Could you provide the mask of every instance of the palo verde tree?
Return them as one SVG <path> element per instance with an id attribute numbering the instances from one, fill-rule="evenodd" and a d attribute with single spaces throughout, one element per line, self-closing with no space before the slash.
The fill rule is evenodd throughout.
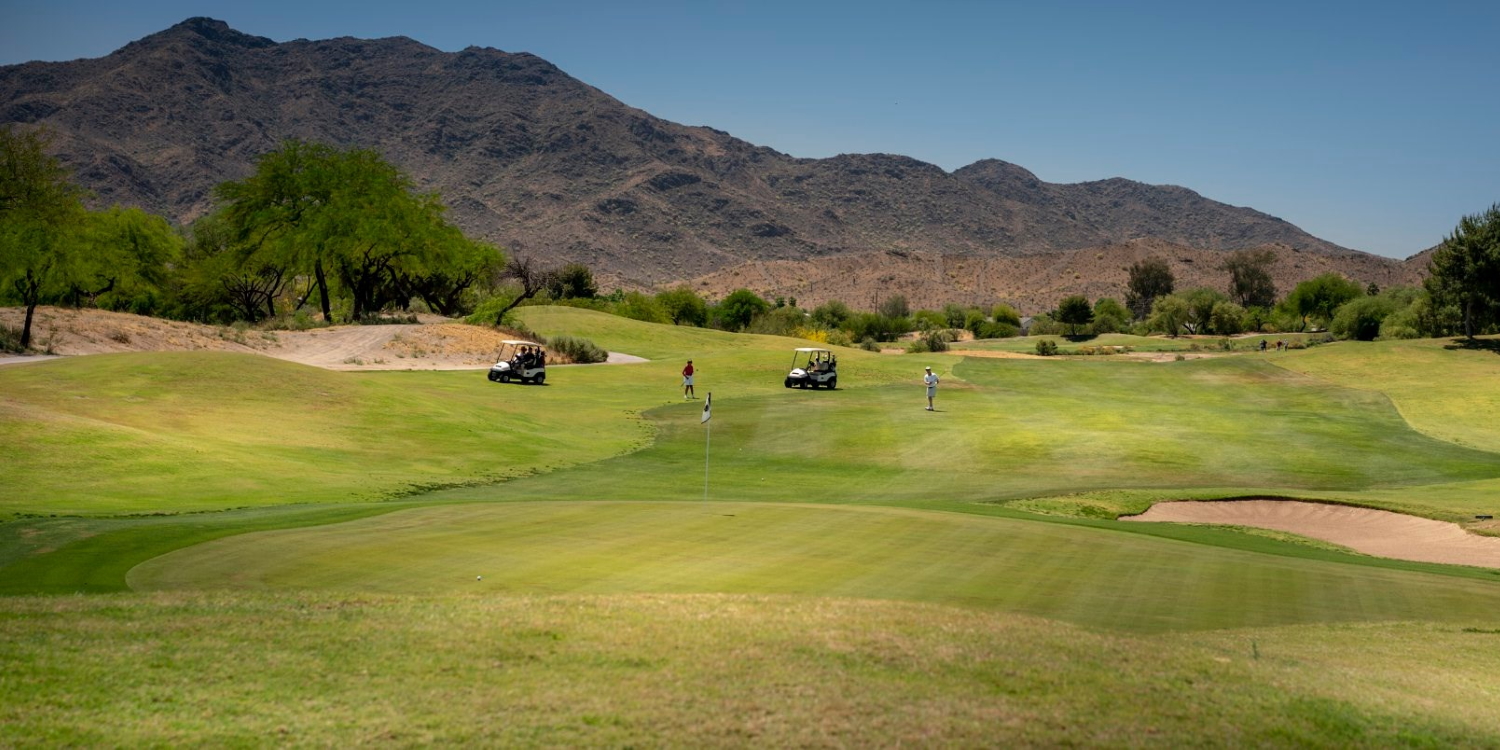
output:
<path id="1" fill-rule="evenodd" d="M 1273 306 L 1276 301 L 1276 289 L 1269 270 L 1276 258 L 1274 250 L 1260 250 L 1242 250 L 1231 253 L 1220 268 L 1230 274 L 1228 293 L 1230 298 L 1243 308 Z"/>
<path id="2" fill-rule="evenodd" d="M 1310 319 L 1316 319 L 1326 323 L 1331 321 L 1336 310 L 1345 303 L 1361 296 L 1364 290 L 1361 286 L 1332 271 L 1299 283 L 1282 303 L 1286 311 L 1300 318 L 1299 330 L 1305 330 Z"/>
<path id="3" fill-rule="evenodd" d="M 1129 267 L 1129 277 L 1125 304 L 1132 312 L 1136 319 L 1143 319 L 1152 313 L 1154 301 L 1173 292 L 1175 283 L 1175 279 L 1166 260 L 1152 256 Z"/>
<path id="4" fill-rule="evenodd" d="M 1471 340 L 1475 335 L 1500 322 L 1500 204 L 1495 204 L 1485 212 L 1462 218 L 1452 234 L 1447 237 L 1431 257 L 1428 276 L 1425 283 L 1435 308 L 1455 310 L 1459 331 Z"/>
<path id="5" fill-rule="evenodd" d="M 417 193 L 408 177 L 371 150 L 339 150 L 327 145 L 292 140 L 258 159 L 256 173 L 245 180 L 221 184 L 218 190 L 237 243 L 247 249 L 246 261 L 276 265 L 313 278 L 325 320 L 332 320 L 331 301 L 336 292 L 351 301 L 351 317 L 357 321 L 392 302 L 404 303 L 422 287 L 422 278 L 460 284 L 471 275 L 462 269 L 483 269 L 499 261 L 497 249 L 466 244 L 442 218 L 443 207 L 435 195 Z"/>
<path id="6" fill-rule="evenodd" d="M 18 131 L 8 125 L 0 130 L 0 281 L 5 285 L 0 291 L 17 299 L 26 309 L 20 342 L 22 349 L 30 346 L 34 311 L 44 298 L 65 295 L 78 280 L 90 277 L 97 270 L 86 252 L 79 230 L 87 214 L 82 203 L 83 191 L 70 181 L 67 171 L 46 152 L 50 137 L 41 130 Z"/>

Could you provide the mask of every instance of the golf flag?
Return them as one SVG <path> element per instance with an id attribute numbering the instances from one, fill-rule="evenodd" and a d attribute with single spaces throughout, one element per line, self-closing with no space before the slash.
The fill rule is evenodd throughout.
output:
<path id="1" fill-rule="evenodd" d="M 705 399 L 701 417 L 700 424 L 708 422 L 711 418 L 711 413 L 710 409 L 712 396 L 710 391 L 707 395 Z"/>

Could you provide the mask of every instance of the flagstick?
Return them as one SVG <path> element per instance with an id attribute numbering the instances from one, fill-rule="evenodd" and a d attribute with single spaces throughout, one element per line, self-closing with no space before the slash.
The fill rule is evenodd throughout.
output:
<path id="1" fill-rule="evenodd" d="M 711 441 L 711 420 L 707 425 L 706 429 L 705 454 L 705 469 L 704 492 L 704 501 L 708 501 L 709 473 L 709 448 Z"/>

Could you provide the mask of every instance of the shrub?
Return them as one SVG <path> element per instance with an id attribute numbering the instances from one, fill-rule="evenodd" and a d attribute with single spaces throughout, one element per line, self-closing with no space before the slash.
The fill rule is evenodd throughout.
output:
<path id="1" fill-rule="evenodd" d="M 851 336 L 845 331 L 841 329 L 833 329 L 826 332 L 826 343 L 831 346 L 851 347 L 855 345 Z"/>
<path id="2" fill-rule="evenodd" d="M 795 337 L 805 339 L 812 342 L 825 344 L 829 343 L 830 332 L 823 329 L 798 326 L 793 329 L 792 334 Z"/>
<path id="3" fill-rule="evenodd" d="M 874 338 L 866 336 L 860 343 L 860 348 L 867 351 L 878 352 L 882 349 Z"/>
<path id="4" fill-rule="evenodd" d="M 925 331 L 919 339 L 926 346 L 926 350 L 932 352 L 941 352 L 948 351 L 949 347 L 949 343 L 954 339 L 953 334 L 944 329 Z"/>
<path id="5" fill-rule="evenodd" d="M 1007 323 L 1015 327 L 1019 328 L 1021 319 L 1019 312 L 1013 307 L 1007 304 L 1001 303 L 994 306 L 991 312 L 991 317 L 994 322 L 999 323 Z"/>
<path id="6" fill-rule="evenodd" d="M 629 292 L 624 295 L 622 300 L 615 304 L 615 313 L 623 317 L 646 322 L 665 324 L 673 323 L 667 312 L 655 297 L 646 295 L 639 292 Z"/>
<path id="7" fill-rule="evenodd" d="M 20 345 L 22 330 L 18 327 L 0 324 L 0 352 L 15 353 L 23 353 L 24 349 Z"/>
<path id="8" fill-rule="evenodd" d="M 743 330 L 748 333 L 783 336 L 797 336 L 796 330 L 803 327 L 808 323 L 806 317 L 799 308 L 783 306 L 773 308 L 755 317 Z"/>
<path id="9" fill-rule="evenodd" d="M 1035 349 L 1036 354 L 1040 356 L 1052 356 L 1058 354 L 1058 347 L 1056 341 L 1051 339 L 1041 339 L 1036 342 Z"/>
<path id="10" fill-rule="evenodd" d="M 930 351 L 927 343 L 924 339 L 918 338 L 908 345 L 905 353 L 912 354 L 926 353 Z"/>
<path id="11" fill-rule="evenodd" d="M 997 338 L 1008 338 L 1017 336 L 1020 328 L 1007 322 L 996 322 L 988 322 L 981 325 L 975 333 L 976 337 L 988 339 Z"/>
<path id="12" fill-rule="evenodd" d="M 549 345 L 553 351 L 564 356 L 573 362 L 585 364 L 605 362 L 608 357 L 608 353 L 588 339 L 565 336 L 556 336 L 551 341 Z"/>

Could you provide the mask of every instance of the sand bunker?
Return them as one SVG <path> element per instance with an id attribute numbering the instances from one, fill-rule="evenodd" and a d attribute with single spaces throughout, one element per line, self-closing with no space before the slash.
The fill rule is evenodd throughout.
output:
<path id="1" fill-rule="evenodd" d="M 1474 535 L 1455 524 L 1386 511 L 1330 504 L 1279 500 L 1236 500 L 1232 501 L 1179 501 L 1158 503 L 1142 515 L 1122 517 L 1123 521 L 1198 523 L 1246 526 L 1277 530 L 1326 541 L 1370 555 L 1405 560 L 1500 568 L 1500 538 Z"/>

